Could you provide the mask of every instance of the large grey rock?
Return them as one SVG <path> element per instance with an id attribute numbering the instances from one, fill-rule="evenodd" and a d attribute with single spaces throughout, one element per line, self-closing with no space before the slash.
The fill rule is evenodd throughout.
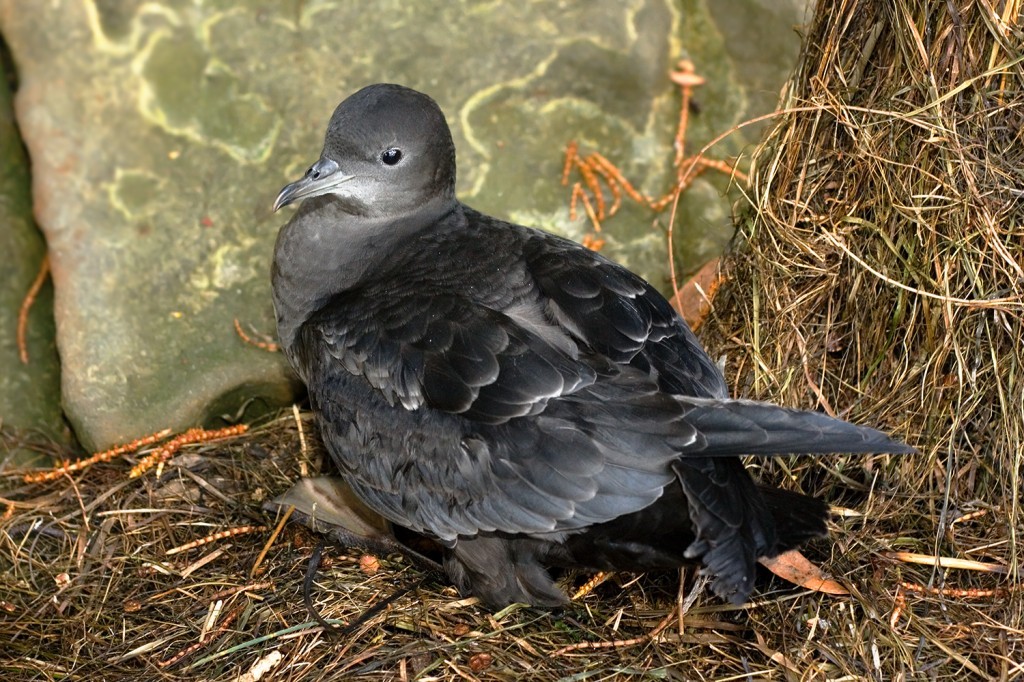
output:
<path id="1" fill-rule="evenodd" d="M 567 220 L 567 191 L 558 185 L 564 144 L 573 137 L 620 163 L 627 174 L 652 194 L 664 190 L 671 176 L 671 146 L 679 95 L 666 76 L 676 57 L 689 53 L 710 82 L 699 94 L 703 114 L 694 118 L 693 147 L 752 113 L 747 107 L 742 66 L 729 62 L 727 42 L 701 1 L 605 0 L 583 3 L 418 2 L 383 5 L 305 0 L 240 3 L 226 0 L 143 2 L 0 0 L 0 25 L 22 74 L 16 109 L 33 160 L 36 213 L 51 245 L 66 412 L 84 443 L 97 448 L 167 426 L 179 429 L 237 409 L 249 397 L 286 401 L 291 391 L 282 359 L 241 345 L 231 327 L 235 316 L 268 333 L 274 330 L 267 277 L 273 238 L 284 217 L 268 213 L 277 190 L 316 159 L 327 119 L 338 101 L 356 88 L 376 80 L 401 82 L 434 95 L 450 117 L 460 155 L 460 190 L 465 200 L 488 212 L 580 237 L 587 227 Z M 664 238 L 648 211 L 630 206 L 608 229 L 608 253 L 658 280 L 664 271 Z M 693 193 L 711 200 L 687 206 L 697 228 L 680 246 L 687 255 L 714 247 L 730 234 L 718 184 Z M 734 136 L 716 154 L 738 153 L 745 140 Z M 788 32 L 792 16 L 776 29 Z M 775 92 L 778 83 L 758 86 Z"/>
<path id="2" fill-rule="evenodd" d="M 59 370 L 53 315 L 53 288 L 48 284 L 44 285 L 30 313 L 26 339 L 29 356 L 28 365 L 21 362 L 16 333 L 21 304 L 35 277 L 46 250 L 44 241 L 33 220 L 28 165 L 14 121 L 10 93 L 5 80 L 0 80 L 0 252 L 3 256 L 5 274 L 0 281 L 0 423 L 5 437 L 0 440 L 0 468 L 28 463 L 32 456 L 24 444 L 37 440 L 67 440 L 60 407 Z"/>

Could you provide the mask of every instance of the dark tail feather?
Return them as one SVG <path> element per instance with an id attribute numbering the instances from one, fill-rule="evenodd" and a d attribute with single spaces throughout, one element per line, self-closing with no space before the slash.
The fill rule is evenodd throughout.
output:
<path id="1" fill-rule="evenodd" d="M 781 552 L 796 548 L 813 538 L 826 535 L 827 530 L 826 523 L 830 513 L 830 507 L 820 499 L 795 492 L 759 484 L 758 489 L 774 520 L 776 536 L 776 551 Z"/>
<path id="2" fill-rule="evenodd" d="M 700 437 L 696 442 L 682 448 L 684 458 L 688 454 L 704 457 L 713 456 L 849 453 L 915 453 L 915 449 L 903 443 L 893 440 L 883 433 L 874 429 L 854 425 L 818 412 L 796 410 L 765 403 L 743 400 L 722 400 L 679 397 L 679 401 L 687 410 L 683 420 L 696 428 Z"/>

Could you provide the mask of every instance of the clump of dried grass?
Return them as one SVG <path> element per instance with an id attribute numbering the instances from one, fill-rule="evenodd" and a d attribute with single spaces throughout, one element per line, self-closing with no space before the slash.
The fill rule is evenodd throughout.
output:
<path id="1" fill-rule="evenodd" d="M 820 5 L 784 115 L 757 156 L 746 244 L 727 261 L 730 276 L 716 298 L 710 345 L 730 358 L 729 375 L 746 395 L 826 409 L 906 435 L 923 453 L 909 457 L 762 463 L 764 478 L 785 479 L 853 511 L 842 516 L 833 538 L 808 552 L 854 589 L 853 599 L 837 599 L 766 581 L 743 610 L 702 597 L 680 625 L 672 621 L 657 640 L 644 639 L 677 603 L 675 576 L 648 576 L 624 590 L 611 581 L 564 613 L 512 609 L 495 615 L 459 597 L 441 580 L 429 581 L 342 639 L 331 639 L 309 618 L 301 599 L 302 579 L 314 538 L 295 528 L 271 541 L 276 519 L 260 509 L 262 501 L 286 489 L 318 452 L 301 454 L 296 422 L 289 414 L 230 443 L 187 446 L 161 473 L 128 479 L 129 464 L 116 460 L 56 480 L 28 485 L 5 479 L 0 498 L 0 679 L 241 679 L 309 680 L 363 677 L 386 679 L 712 679 L 780 676 L 795 679 L 1021 677 L 1024 612 L 1017 580 L 993 574 L 899 563 L 885 554 L 895 549 L 981 561 L 1015 571 L 1020 563 L 1022 438 L 1022 276 L 1024 258 L 1022 88 L 1016 1 L 992 6 L 984 2 L 848 0 Z M 376 573 L 354 552 L 333 550 L 313 590 L 325 617 L 349 623 L 376 601 L 424 574 L 399 557 L 383 557 Z M 188 543 L 241 525 L 268 527 L 181 550 Z M 635 640 L 623 647 L 567 646 Z"/>
<path id="2" fill-rule="evenodd" d="M 629 576 L 604 583 L 574 607 L 561 612 L 513 608 L 494 614 L 459 596 L 441 576 L 432 578 L 341 638 L 326 634 L 307 612 L 302 599 L 303 577 L 317 538 L 294 524 L 273 540 L 277 517 L 262 510 L 262 502 L 287 488 L 300 474 L 300 465 L 326 456 L 316 439 L 310 438 L 312 451 L 303 453 L 296 419 L 290 413 L 233 441 L 186 446 L 162 471 L 129 478 L 132 463 L 149 455 L 147 449 L 55 480 L 26 484 L 8 474 L 0 494 L 0 508 L 17 501 L 0 523 L 0 680 L 102 679 L 107 680 L 169 679 L 250 680 L 261 666 L 273 680 L 388 679 L 566 679 L 590 670 L 587 679 L 613 679 L 639 675 L 713 678 L 775 669 L 776 623 L 757 625 L 761 637 L 750 634 L 749 615 L 787 619 L 785 629 L 798 642 L 806 637 L 805 615 L 815 600 L 789 586 L 767 583 L 749 610 L 721 604 L 702 596 L 687 614 L 682 631 L 673 617 L 655 642 L 647 635 L 670 614 L 678 596 L 676 575 L 649 576 L 622 589 Z M 312 592 L 318 611 L 338 626 L 354 622 L 374 604 L 425 575 L 401 556 L 378 557 L 379 567 L 350 550 L 332 548 L 320 569 Z M 567 576 L 578 585 L 585 576 Z"/>
<path id="3" fill-rule="evenodd" d="M 820 4 L 783 106 L 787 110 L 756 154 L 742 246 L 726 260 L 727 280 L 715 299 L 716 321 L 705 334 L 711 349 L 729 356 L 728 375 L 743 395 L 825 411 L 887 429 L 919 447 L 921 455 L 875 461 L 868 471 L 859 459 L 837 460 L 829 475 L 803 475 L 804 488 L 834 496 L 854 478 L 886 492 L 870 496 L 869 520 L 839 538 L 846 560 L 877 563 L 857 581 L 867 598 L 850 606 L 859 613 L 836 643 L 843 651 L 818 651 L 844 674 L 888 678 L 935 669 L 984 677 L 1020 677 L 1024 655 L 1024 600 L 1020 597 L 1024 533 L 1021 490 L 1024 462 L 1024 55 L 1019 2 L 847 0 Z M 986 561 L 1004 567 L 1010 576 L 894 564 L 878 557 L 886 549 Z M 900 580 L 972 591 L 989 597 L 909 596 L 900 618 L 891 626 L 887 611 L 904 596 L 896 593 Z M 983 514 L 958 523 L 970 511 Z M 790 474 L 778 463 L 776 475 Z"/>

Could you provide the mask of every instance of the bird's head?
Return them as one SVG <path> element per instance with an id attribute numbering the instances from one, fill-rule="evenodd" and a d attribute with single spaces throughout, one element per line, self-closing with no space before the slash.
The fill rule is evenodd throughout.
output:
<path id="1" fill-rule="evenodd" d="M 453 201 L 456 169 L 454 145 L 444 115 L 433 99 L 412 89 L 392 84 L 377 84 L 363 88 L 343 101 L 335 110 L 329 123 L 321 156 L 306 172 L 302 178 L 284 187 L 274 201 L 274 211 L 305 198 L 330 195 L 337 199 L 342 209 L 349 213 L 367 216 L 399 216 L 438 201 Z"/>

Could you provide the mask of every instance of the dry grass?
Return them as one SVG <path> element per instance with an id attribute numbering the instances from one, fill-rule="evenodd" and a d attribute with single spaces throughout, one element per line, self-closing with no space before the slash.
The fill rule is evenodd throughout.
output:
<path id="1" fill-rule="evenodd" d="M 716 318 L 704 337 L 712 351 L 729 356 L 728 378 L 744 395 L 835 413 L 901 434 L 922 450 L 919 456 L 873 461 L 869 470 L 856 458 L 822 463 L 819 475 L 802 477 L 802 487 L 835 500 L 847 477 L 872 484 L 863 530 L 837 538 L 845 561 L 876 564 L 855 582 L 871 606 L 831 657 L 845 674 L 859 676 L 875 669 L 882 678 L 923 673 L 936 663 L 939 676 L 958 674 L 988 678 L 1024 678 L 1024 601 L 1021 597 L 1024 451 L 1024 76 L 1019 2 L 954 2 L 845 0 L 820 10 L 808 37 L 800 71 L 790 85 L 783 115 L 756 155 L 742 245 L 727 261 L 727 280 L 715 298 Z M 877 557 L 890 549 L 997 563 L 1018 577 L 886 563 Z M 894 628 L 887 620 L 900 581 L 964 590 L 1002 590 L 990 597 L 912 596 Z M 780 462 L 765 477 L 789 477 Z M 975 510 L 985 514 L 957 523 Z"/>
<path id="2" fill-rule="evenodd" d="M 808 639 L 807 617 L 837 604 L 766 578 L 756 602 L 743 609 L 718 603 L 701 592 L 680 630 L 675 617 L 655 642 L 645 636 L 671 612 L 677 598 L 677 575 L 647 576 L 624 588 L 616 578 L 603 584 L 572 608 L 561 612 L 516 608 L 494 614 L 460 597 L 437 576 L 342 638 L 326 635 L 302 604 L 302 580 L 316 539 L 301 526 L 287 525 L 261 562 L 258 558 L 277 524 L 274 515 L 260 510 L 264 501 L 286 489 L 298 476 L 301 461 L 325 456 L 314 439 L 314 451 L 301 456 L 296 422 L 291 413 L 232 441 L 186 447 L 164 470 L 129 479 L 131 464 L 159 446 L 51 482 L 22 484 L 10 474 L 0 501 L 18 500 L 0 524 L 0 680 L 100 680 L 177 679 L 238 680 L 261 661 L 274 663 L 269 680 L 345 679 L 356 675 L 382 679 L 615 679 L 630 678 L 721 679 L 749 672 L 759 676 L 780 668 L 771 655 L 793 657 L 823 632 Z M 347 624 L 397 589 L 425 576 L 401 556 L 381 557 L 379 571 L 367 571 L 358 552 L 330 549 L 312 590 L 319 611 L 333 622 Z M 257 524 L 266 529 L 215 540 L 187 549 L 179 549 L 217 532 Z M 643 641 L 613 648 L 600 644 L 629 638 Z M 569 575 L 565 580 L 578 586 L 587 576 Z M 840 612 L 856 619 L 857 609 L 843 605 Z"/>
<path id="3" fill-rule="evenodd" d="M 677 576 L 646 576 L 623 589 L 613 579 L 566 612 L 513 609 L 496 615 L 460 598 L 441 580 L 430 580 L 345 637 L 333 638 L 308 617 L 301 598 L 303 576 L 315 539 L 300 528 L 288 527 L 259 561 L 277 522 L 261 503 L 286 489 L 318 451 L 299 456 L 300 438 L 290 413 L 229 443 L 187 446 L 157 474 L 128 478 L 131 461 L 108 461 L 51 482 L 27 484 L 8 476 L 0 489 L 0 680 L 240 679 L 262 665 L 273 680 L 379 679 L 941 679 L 1024 678 L 1024 605 L 1020 586 L 1022 515 L 1020 489 L 1024 455 L 1024 270 L 1024 96 L 1018 2 L 840 0 L 820 7 L 780 121 L 756 156 L 743 246 L 726 261 L 729 278 L 719 291 L 705 335 L 711 349 L 728 356 L 728 374 L 740 394 L 826 410 L 906 436 L 922 453 L 901 458 L 836 458 L 760 463 L 762 477 L 822 495 L 842 510 L 831 540 L 815 544 L 806 552 L 854 590 L 851 598 L 824 597 L 764 579 L 752 605 L 737 610 L 702 594 L 681 626 L 673 619 L 658 639 L 617 647 L 570 649 L 570 645 L 642 638 L 669 614 L 677 601 Z M 344 623 L 424 573 L 400 557 L 381 557 L 381 570 L 368 572 L 356 552 L 330 551 L 313 590 L 323 615 Z M 894 550 L 956 558 L 1002 567 L 1010 575 L 897 562 Z M 168 553 L 221 530 L 261 525 L 267 528 Z"/>

